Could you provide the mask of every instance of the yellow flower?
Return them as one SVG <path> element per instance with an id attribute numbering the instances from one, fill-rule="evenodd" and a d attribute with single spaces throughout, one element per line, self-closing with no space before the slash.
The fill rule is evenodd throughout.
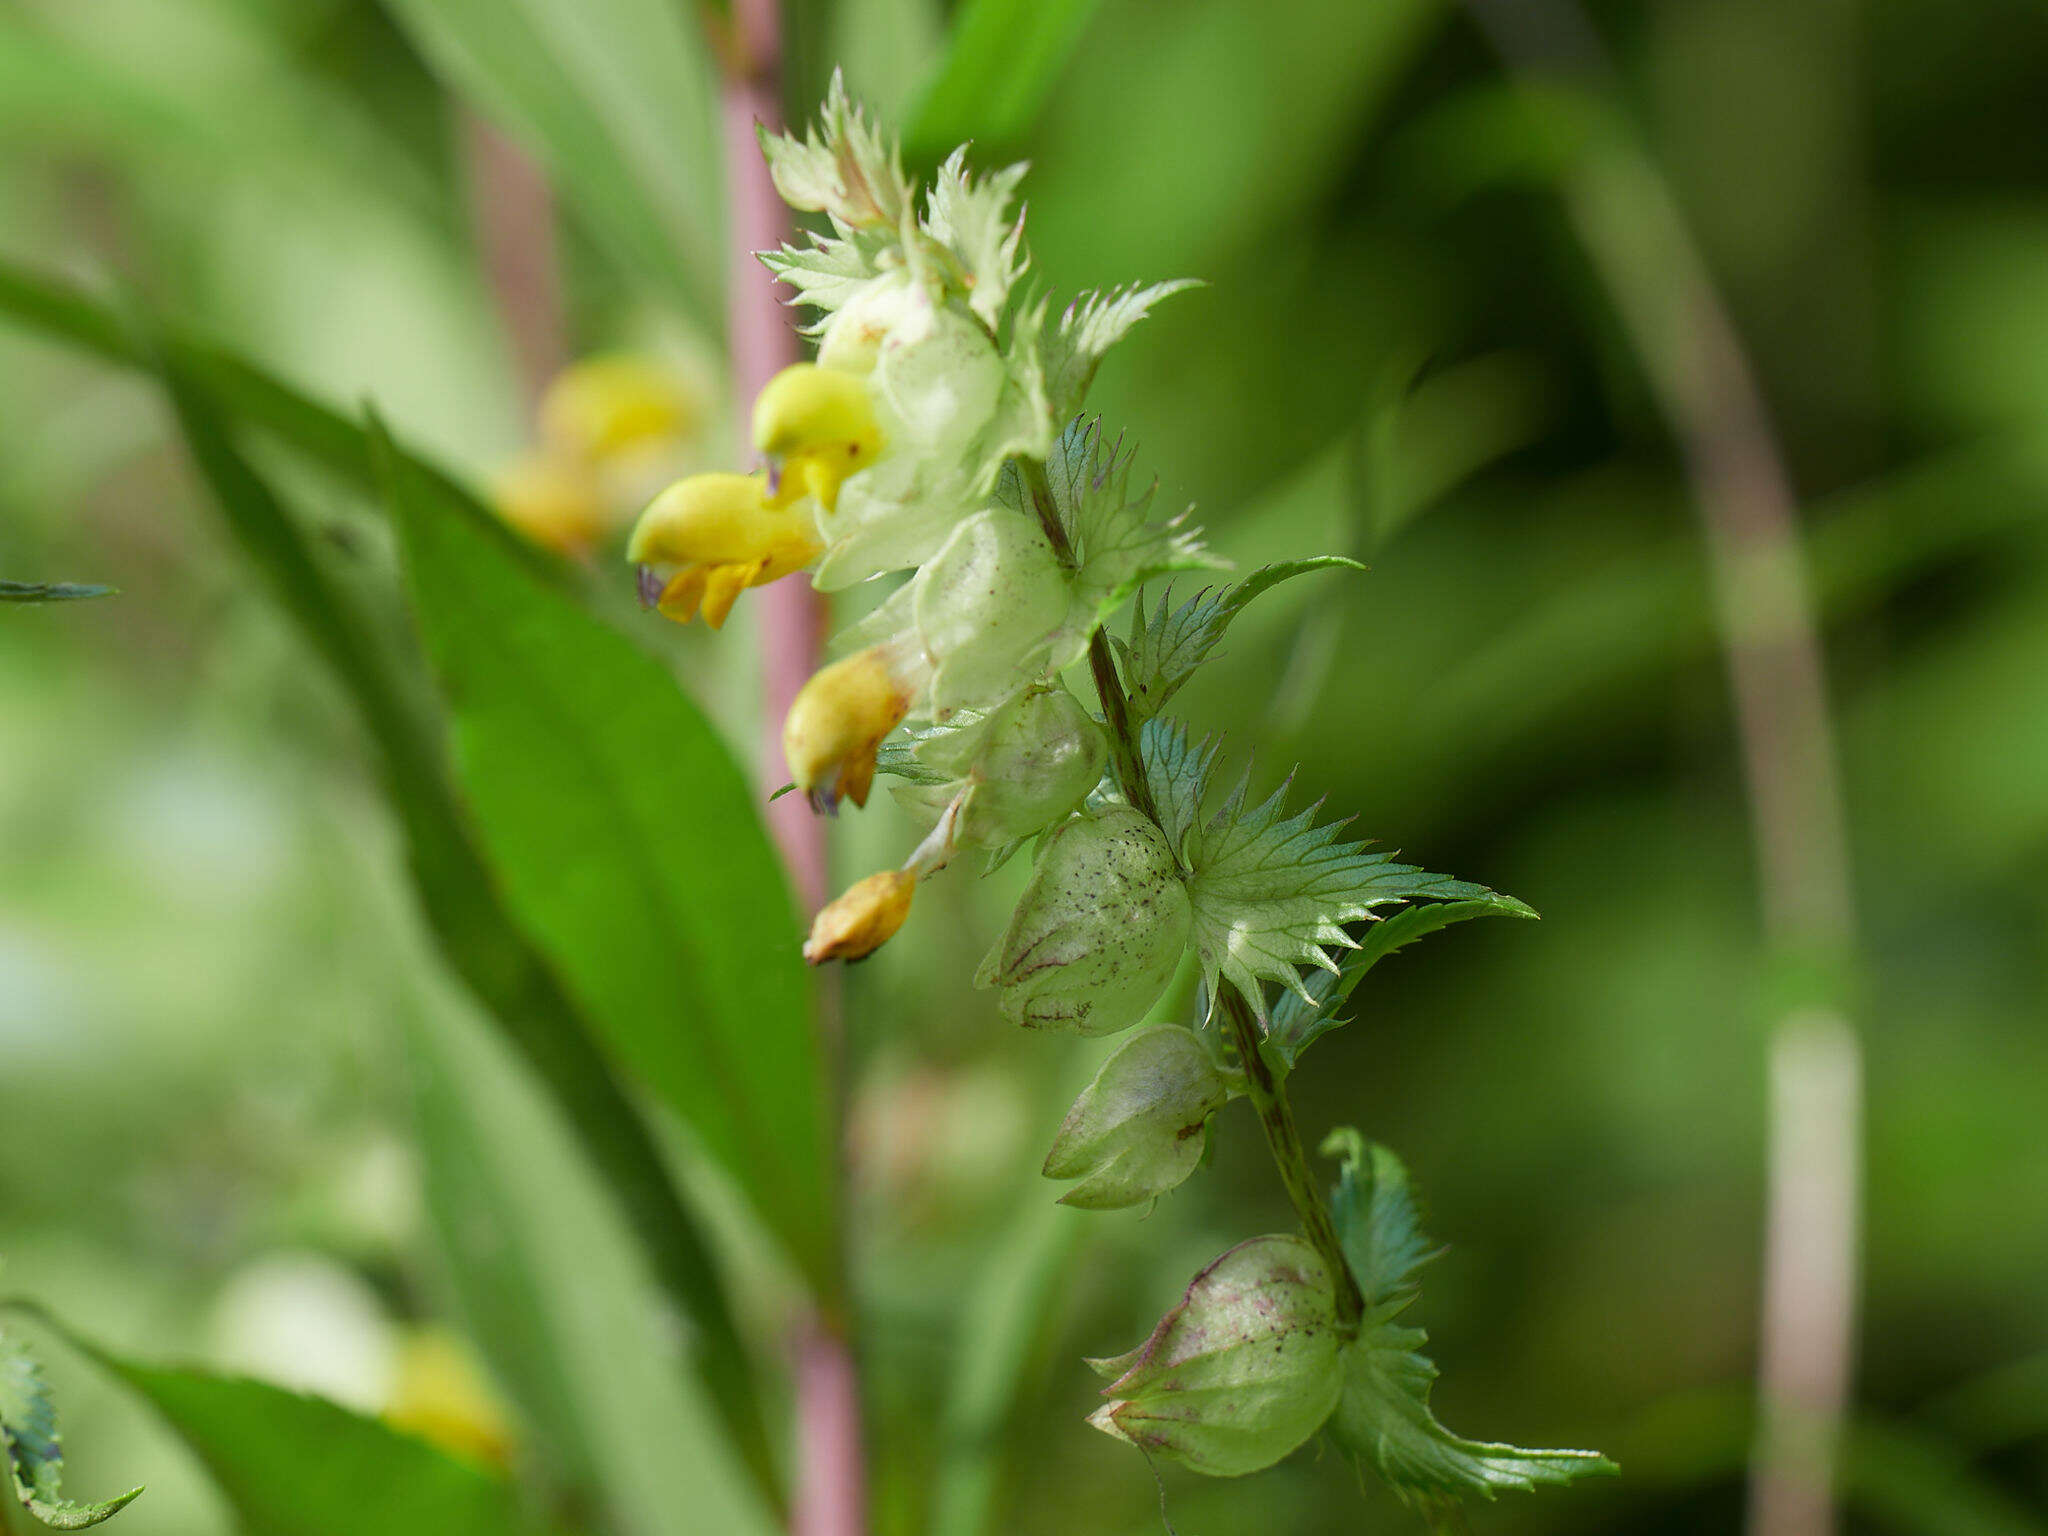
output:
<path id="1" fill-rule="evenodd" d="M 649 569 L 660 584 L 656 605 L 665 616 L 686 623 L 700 610 L 711 629 L 721 628 L 741 591 L 779 579 L 808 565 L 821 550 L 809 518 L 800 512 L 768 505 L 764 477 L 714 472 L 692 476 L 672 484 L 646 508 L 635 527 L 627 551 L 629 561 Z"/>
<path id="2" fill-rule="evenodd" d="M 828 512 L 834 509 L 840 484 L 849 476 L 873 463 L 882 450 L 883 438 L 865 383 L 854 375 L 808 362 L 785 367 L 764 387 L 755 404 L 753 422 L 755 446 L 774 465 L 769 504 L 783 507 L 807 495 L 814 496 Z"/>
<path id="3" fill-rule="evenodd" d="M 916 885 L 916 876 L 908 871 L 882 871 L 860 880 L 818 913 L 802 954 L 814 966 L 833 960 L 856 961 L 866 958 L 896 933 L 908 914 Z"/>
<path id="4" fill-rule="evenodd" d="M 534 542 L 564 555 L 586 556 L 603 537 L 609 521 L 605 495 L 596 477 L 583 461 L 552 452 L 531 452 L 517 459 L 497 482 L 495 500 L 499 514 L 508 524 Z"/>
<path id="5" fill-rule="evenodd" d="M 542 439 L 557 451 L 596 464 L 675 446 L 696 434 L 702 414 L 698 401 L 667 369 L 647 358 L 625 352 L 595 355 L 568 366 L 550 382 L 538 408 Z"/>
<path id="6" fill-rule="evenodd" d="M 903 719 L 911 702 L 909 689 L 893 670 L 888 646 L 874 646 L 826 667 L 807 682 L 793 701 L 785 721 L 782 744 L 793 779 L 817 811 L 833 812 L 842 796 L 864 807 L 875 771 L 876 753 L 883 738 Z"/>
<path id="7" fill-rule="evenodd" d="M 450 1453 L 500 1469 L 509 1462 L 515 1439 L 508 1419 L 466 1346 L 458 1338 L 436 1329 L 414 1333 L 400 1344 L 391 1396 L 384 1418 L 393 1427 L 415 1435 Z"/>

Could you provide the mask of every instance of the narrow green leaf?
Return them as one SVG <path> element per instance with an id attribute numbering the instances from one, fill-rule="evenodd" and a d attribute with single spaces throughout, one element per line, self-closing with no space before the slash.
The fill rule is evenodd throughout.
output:
<path id="1" fill-rule="evenodd" d="M 666 0 L 387 0 L 388 6 L 450 82 L 517 133 L 540 156 L 562 196 L 576 208 L 625 273 L 684 302 L 707 331 L 717 335 L 723 327 L 724 225 L 715 76 L 691 8 Z"/>
<path id="2" fill-rule="evenodd" d="M 63 279 L 45 276 L 0 258 L 0 312 L 39 334 L 121 367 L 154 373 L 158 364 L 152 349 L 177 362 L 180 372 L 201 385 L 227 416 L 263 429 L 373 501 L 379 492 L 366 436 L 355 422 L 228 350 L 160 322 L 147 348 L 118 309 Z M 450 495 L 465 495 L 445 473 L 415 458 L 416 468 L 440 481 Z M 544 558 L 507 531 L 502 539 L 538 566 Z"/>
<path id="3" fill-rule="evenodd" d="M 105 1350 L 45 1316 L 62 1338 L 148 1402 L 204 1463 L 246 1529 L 258 1536 L 501 1536 L 536 1529 L 509 1481 L 333 1403 L 245 1378 L 145 1364 Z"/>
<path id="4" fill-rule="evenodd" d="M 825 1297 L 833 1292 L 834 1212 L 828 1193 L 821 1082 L 796 914 L 745 775 L 712 728 L 659 663 L 564 596 L 539 583 L 430 483 L 392 460 L 388 498 L 422 635 L 451 711 L 457 773 L 511 913 L 547 954 L 607 1045 L 678 1113 Z"/>
<path id="5" fill-rule="evenodd" d="M 933 1488 L 932 1536 L 986 1536 L 1004 1452 L 1014 1448 L 1014 1438 L 1007 1433 L 1032 1361 L 1058 1324 L 1058 1296 L 1070 1279 L 1085 1238 L 1083 1216 L 1047 1201 L 1035 1179 L 966 1297 L 940 1431 L 940 1456 Z"/>
<path id="6" fill-rule="evenodd" d="M 451 790 L 440 743 L 345 587 L 332 579 L 299 522 L 233 446 L 213 398 L 177 352 L 164 348 L 156 358 L 190 449 L 246 554 L 315 652 L 345 686 L 377 747 L 424 915 L 445 956 L 544 1081 L 627 1214 L 668 1297 L 695 1329 L 691 1366 L 703 1376 L 744 1459 L 770 1493 L 777 1485 L 748 1361 L 696 1222 L 681 1201 L 647 1119 L 620 1084 L 554 973 L 509 915 Z M 440 503 L 504 564 L 526 570 L 517 551 L 497 536 L 494 519 L 457 494 Z M 417 485 L 444 488 L 446 484 L 413 460 L 396 459 Z"/>
<path id="7" fill-rule="evenodd" d="M 1002 148 L 1019 144 L 1030 130 L 1094 13 L 1098 0 L 967 0 L 958 10 L 939 70 L 926 89 L 905 139 L 912 154 L 930 161 L 967 139 Z"/>
<path id="8" fill-rule="evenodd" d="M 0 603 L 38 604 L 81 600 L 115 595 L 118 589 L 106 584 L 42 583 L 0 580 Z"/>
<path id="9" fill-rule="evenodd" d="M 1343 956 L 1337 973 L 1318 970 L 1306 978 L 1303 993 L 1283 992 L 1271 1011 L 1267 1047 L 1287 1071 L 1292 1069 L 1308 1046 L 1323 1034 L 1350 1021 L 1342 1007 L 1366 972 L 1379 960 L 1433 932 L 1468 919 L 1487 916 L 1510 916 L 1534 919 L 1538 914 L 1513 898 L 1497 897 L 1490 899 L 1425 902 L 1406 907 L 1367 927 L 1358 947 Z"/>
<path id="10" fill-rule="evenodd" d="M 655 1531 L 677 1528 L 679 1511 L 690 1511 L 686 1525 L 727 1536 L 772 1536 L 775 1523 L 728 1448 L 705 1392 L 670 1366 L 673 1332 L 630 1239 L 594 1172 L 540 1087 L 472 1012 L 427 1001 L 407 1029 L 424 1188 L 461 1317 L 533 1433 L 524 1443 L 531 1461 L 578 1508 L 601 1510 L 606 1530 Z"/>
<path id="11" fill-rule="evenodd" d="M 85 1506 L 64 1499 L 61 1492 L 62 1456 L 55 1405 L 36 1359 L 19 1339 L 0 1329 L 0 1453 L 6 1459 L 6 1481 L 0 1485 L 0 1499 L 15 1501 L 41 1524 L 56 1530 L 76 1530 L 98 1525 L 126 1506 L 144 1490 L 139 1487 L 109 1500 Z M 0 1510 L 0 1531 L 9 1526 L 4 1512 Z"/>

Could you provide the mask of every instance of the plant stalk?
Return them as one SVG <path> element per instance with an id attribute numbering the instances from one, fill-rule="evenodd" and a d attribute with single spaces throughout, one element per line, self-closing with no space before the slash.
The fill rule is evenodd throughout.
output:
<path id="1" fill-rule="evenodd" d="M 1800 534 L 1795 493 L 1740 334 L 1666 179 L 1632 134 L 1613 131 L 1581 153 L 1560 187 L 1567 217 L 1627 336 L 1680 452 L 1700 520 L 1747 792 L 1763 931 L 1779 965 L 1840 971 L 1853 956 L 1855 926 L 1846 835 L 1819 627 Z M 1760 1409 L 1751 1469 L 1749 1536 L 1831 1536 L 1837 1527 L 1834 1486 L 1854 1368 L 1861 1177 L 1861 1044 L 1845 1009 L 1833 1002 L 1785 1010 L 1771 1027 L 1768 1176 L 1758 1367 Z M 1517 77 L 1574 76 L 1610 100 L 1621 94 L 1590 18 L 1571 0 L 1467 0 L 1470 11 Z"/>
<path id="2" fill-rule="evenodd" d="M 728 335 L 735 400 L 749 402 L 775 373 L 800 359 L 800 338 L 772 287 L 754 267 L 754 253 L 779 248 L 794 236 L 793 220 L 769 176 L 756 131 L 781 127 L 781 20 L 777 0 L 733 0 L 727 13 L 705 15 L 723 68 L 722 111 L 730 249 L 736 266 L 728 280 Z M 849 1086 L 839 974 L 832 968 L 816 977 L 816 1023 L 836 1159 L 840 1283 L 837 1296 L 821 1298 L 818 1312 L 798 1326 L 793 1340 L 795 1464 L 791 1527 L 794 1536 L 865 1536 L 867 1495 L 859 1372 L 852 1336 L 845 1250 L 850 1159 L 845 1137 Z M 827 605 L 805 582 L 782 581 L 760 589 L 756 608 L 762 670 L 763 733 L 759 769 L 765 799 L 781 781 L 781 723 L 791 701 L 819 663 L 827 629 Z M 768 822 L 805 910 L 822 906 L 830 887 L 826 825 L 794 794 L 766 805 Z"/>
<path id="3" fill-rule="evenodd" d="M 1261 1033 L 1251 1005 L 1234 986 L 1223 983 L 1217 1001 L 1244 1066 L 1247 1088 L 1281 1179 L 1305 1233 L 1332 1275 L 1339 1328 L 1347 1337 L 1356 1333 L 1363 1314 L 1363 1298 L 1340 1244 L 1297 1127 L 1285 1087 L 1263 1052 Z M 1116 774 L 1128 804 L 1159 826 L 1162 819 L 1143 763 L 1138 733 L 1106 634 L 1099 626 L 1090 638 L 1089 664 L 1102 709 Z M 1056 556 L 1071 567 L 1074 558 L 1042 461 L 1022 458 L 1017 462 L 1030 500 Z"/>

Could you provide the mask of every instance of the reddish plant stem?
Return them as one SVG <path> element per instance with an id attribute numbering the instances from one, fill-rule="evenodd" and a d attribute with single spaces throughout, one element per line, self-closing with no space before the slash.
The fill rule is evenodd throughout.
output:
<path id="1" fill-rule="evenodd" d="M 744 408 L 775 373 L 802 356 L 797 329 L 753 253 L 780 247 L 793 235 L 792 218 L 773 185 L 758 143 L 758 128 L 780 128 L 780 27 L 776 0 L 733 0 L 729 18 L 713 32 L 725 68 L 722 98 L 730 247 L 727 320 L 735 401 Z M 862 1536 L 866 1529 L 866 1490 L 859 1379 L 846 1308 L 837 1297 L 800 1327 L 794 1342 L 796 1441 L 791 1525 L 794 1536 Z M 827 609 L 821 596 L 801 581 L 781 581 L 758 591 L 763 732 L 759 767 L 764 797 L 783 782 L 781 725 L 791 701 L 818 665 L 827 627 Z M 799 795 L 787 795 L 767 806 L 770 827 L 806 911 L 822 905 L 830 889 L 826 828 Z M 817 973 L 817 1019 L 841 1183 L 839 1241 L 844 1244 L 848 1149 L 845 1141 L 847 1076 L 838 971 L 830 968 Z M 844 1296 L 845 1260 L 841 1253 L 841 1292 Z"/>
<path id="2" fill-rule="evenodd" d="M 1615 131 L 1597 139 L 1563 176 L 1564 208 L 1637 356 L 1680 451 L 1698 510 L 1743 763 L 1764 932 L 1781 963 L 1835 965 L 1851 955 L 1855 934 L 1847 843 L 1816 611 L 1805 564 L 1794 491 L 1738 331 L 1666 180 L 1631 136 Z M 1774 1023 L 1770 1047 L 1768 1182 L 1758 1367 L 1760 1409 L 1750 1488 L 1749 1536 L 1830 1536 L 1835 1529 L 1834 1471 L 1854 1366 L 1861 1155 L 1860 1043 L 1847 1015 L 1831 1006 L 1793 1009 Z M 1515 74 L 1573 74 L 1615 91 L 1595 29 L 1572 0 L 1469 0 L 1470 10 Z"/>
<path id="3" fill-rule="evenodd" d="M 553 197 L 545 173 L 517 143 L 480 115 L 466 110 L 460 118 L 461 147 L 471 202 L 470 213 L 480 258 L 507 332 L 524 407 L 531 416 L 549 382 L 567 362 L 568 342 Z"/>

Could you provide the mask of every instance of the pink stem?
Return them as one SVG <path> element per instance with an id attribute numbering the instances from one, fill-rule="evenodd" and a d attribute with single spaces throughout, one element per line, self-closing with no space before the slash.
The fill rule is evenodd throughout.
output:
<path id="1" fill-rule="evenodd" d="M 506 328 L 524 404 L 530 416 L 547 385 L 566 363 L 568 344 L 552 192 L 544 172 L 520 146 L 482 116 L 466 111 L 460 121 L 461 144 L 472 205 L 471 218 L 480 257 Z"/>
<path id="2" fill-rule="evenodd" d="M 779 129 L 779 20 L 775 0 L 733 0 L 722 105 L 729 215 L 736 268 L 728 277 L 728 318 L 735 400 L 748 403 L 777 371 L 801 357 L 795 323 L 752 253 L 778 248 L 793 236 L 792 219 L 770 180 L 758 143 L 757 125 Z M 857 1367 L 844 1315 L 811 1318 L 795 1342 L 796 1475 L 791 1517 L 794 1536 L 862 1536 L 866 1529 L 866 1491 Z M 761 650 L 763 711 L 762 780 L 765 796 L 783 781 L 780 725 L 794 696 L 818 665 L 827 625 L 826 604 L 805 582 L 784 579 L 756 593 Z M 769 825 L 807 911 L 822 905 L 830 888 L 825 828 L 800 795 L 791 794 L 768 806 Z M 843 1126 L 846 1077 L 835 972 L 819 976 L 818 1018 L 836 1124 Z"/>
<path id="3" fill-rule="evenodd" d="M 1807 573 L 1795 491 L 1740 335 L 1664 176 L 1633 139 L 1615 134 L 1585 150 L 1563 182 L 1564 209 L 1628 337 L 1681 452 L 1697 507 L 1743 763 L 1764 931 L 1781 956 L 1805 962 L 1839 960 L 1854 952 L 1855 926 L 1847 837 L 1816 606 Z M 1861 1186 L 1861 1045 L 1852 1021 L 1838 1008 L 1794 1010 L 1774 1023 L 1770 1046 L 1768 1193 L 1758 1355 L 1759 1419 L 1752 1459 L 1748 1536 L 1835 1536 L 1834 1482 L 1855 1367 Z M 1562 70 L 1613 84 L 1596 32 L 1575 0 L 1468 0 L 1468 8 L 1517 74 Z"/>

